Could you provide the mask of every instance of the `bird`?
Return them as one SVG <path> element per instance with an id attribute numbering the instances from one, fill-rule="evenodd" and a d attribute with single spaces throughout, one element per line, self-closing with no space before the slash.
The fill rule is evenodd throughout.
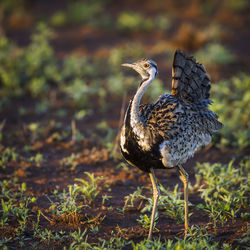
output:
<path id="1" fill-rule="evenodd" d="M 150 226 L 148 236 L 148 240 L 152 240 L 152 234 L 156 211 L 160 192 L 155 175 L 155 169 L 166 169 L 177 168 L 180 172 L 184 188 L 185 231 L 185 235 L 189 230 L 188 215 L 188 174 L 182 166 L 192 156 L 199 147 L 210 144 L 212 135 L 222 128 L 222 123 L 218 121 L 218 115 L 209 110 L 209 106 L 213 102 L 209 99 L 211 83 L 204 66 L 196 61 L 193 56 L 187 56 L 184 51 L 179 49 L 175 51 L 172 68 L 172 84 L 171 93 L 161 95 L 155 103 L 151 104 L 141 104 L 141 98 L 158 74 L 157 64 L 153 60 L 145 58 L 132 63 L 124 63 L 122 66 L 131 68 L 140 74 L 142 79 L 134 96 L 129 102 L 121 129 L 120 138 L 120 146 L 121 152 L 126 161 L 130 164 L 149 174 L 153 190 L 153 203 Z"/>

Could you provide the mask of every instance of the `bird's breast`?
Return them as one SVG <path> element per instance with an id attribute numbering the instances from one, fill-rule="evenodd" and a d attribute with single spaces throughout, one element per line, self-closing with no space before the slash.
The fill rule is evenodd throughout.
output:
<path id="1" fill-rule="evenodd" d="M 148 172 L 150 171 L 150 168 L 158 169 L 165 168 L 162 163 L 162 159 L 159 150 L 159 146 L 157 145 L 151 145 L 150 149 L 146 150 L 142 147 L 138 141 L 140 140 L 134 133 L 132 129 L 130 128 L 126 128 L 125 125 L 122 129 L 121 134 L 121 151 L 123 156 L 129 164 L 130 164 L 137 167 L 143 171 Z"/>
<path id="2" fill-rule="evenodd" d="M 121 136 L 120 143 L 121 151 L 125 159 L 132 165 L 137 167 L 143 171 L 148 172 L 150 171 L 150 168 L 164 168 L 161 160 L 162 160 L 159 149 L 159 145 L 150 143 L 150 141 L 146 132 L 147 131 L 143 131 L 143 133 L 135 133 L 134 129 L 131 125 L 131 102 L 130 102 L 125 115 L 124 124 L 121 131 Z"/>

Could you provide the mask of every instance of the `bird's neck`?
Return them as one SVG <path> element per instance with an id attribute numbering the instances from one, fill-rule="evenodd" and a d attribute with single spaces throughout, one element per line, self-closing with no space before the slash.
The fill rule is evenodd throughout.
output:
<path id="1" fill-rule="evenodd" d="M 148 77 L 150 78 L 143 79 L 142 82 L 133 99 L 131 109 L 131 126 L 134 127 L 138 124 L 141 125 L 145 124 L 144 123 L 143 118 L 140 116 L 139 111 L 139 106 L 143 95 L 154 79 L 155 78 L 155 74 L 152 74 Z"/>

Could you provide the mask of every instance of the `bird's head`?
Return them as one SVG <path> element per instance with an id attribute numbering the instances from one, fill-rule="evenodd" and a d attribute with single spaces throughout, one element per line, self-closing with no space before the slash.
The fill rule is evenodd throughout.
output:
<path id="1" fill-rule="evenodd" d="M 139 60 L 133 63 L 125 63 L 121 65 L 123 66 L 132 68 L 140 74 L 143 79 L 146 79 L 150 77 L 155 77 L 158 71 L 157 69 L 157 65 L 153 60 L 147 59 L 141 59 L 143 60 Z"/>

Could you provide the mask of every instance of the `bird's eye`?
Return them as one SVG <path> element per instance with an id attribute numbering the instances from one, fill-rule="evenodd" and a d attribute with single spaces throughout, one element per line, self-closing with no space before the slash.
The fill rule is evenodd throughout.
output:
<path id="1" fill-rule="evenodd" d="M 144 68 L 149 68 L 149 63 L 146 63 L 142 66 L 144 66 Z"/>

